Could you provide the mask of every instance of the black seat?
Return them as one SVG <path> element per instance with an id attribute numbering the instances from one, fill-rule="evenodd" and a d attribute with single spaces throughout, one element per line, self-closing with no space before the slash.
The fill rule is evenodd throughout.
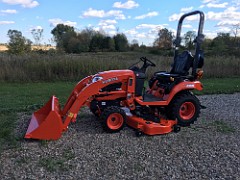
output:
<path id="1" fill-rule="evenodd" d="M 169 72 L 159 72 L 155 73 L 155 76 L 158 78 L 168 78 L 172 77 L 174 78 L 183 76 L 187 76 L 189 74 L 189 70 L 193 65 L 193 61 L 194 59 L 192 55 L 189 51 L 183 51 L 182 53 L 177 56 L 174 60 L 173 67 L 172 65 L 172 70 Z"/>
<path id="2" fill-rule="evenodd" d="M 170 73 L 173 74 L 178 74 L 184 76 L 188 75 L 189 73 L 188 74 L 189 69 L 193 66 L 193 61 L 194 59 L 192 55 L 189 51 L 184 51 L 174 59 L 174 62 L 173 67 Z"/>

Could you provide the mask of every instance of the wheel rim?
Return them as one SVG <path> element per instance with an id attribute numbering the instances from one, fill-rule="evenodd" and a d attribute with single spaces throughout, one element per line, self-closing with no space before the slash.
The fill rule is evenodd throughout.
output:
<path id="1" fill-rule="evenodd" d="M 121 114 L 117 113 L 113 113 L 112 115 L 111 113 L 107 119 L 107 124 L 110 129 L 115 130 L 120 129 L 124 122 L 124 120 Z"/>
<path id="2" fill-rule="evenodd" d="M 179 111 L 181 112 L 179 113 L 181 118 L 181 119 L 185 120 L 189 120 L 194 116 L 195 112 L 195 105 L 191 102 L 184 102 L 181 106 Z"/>

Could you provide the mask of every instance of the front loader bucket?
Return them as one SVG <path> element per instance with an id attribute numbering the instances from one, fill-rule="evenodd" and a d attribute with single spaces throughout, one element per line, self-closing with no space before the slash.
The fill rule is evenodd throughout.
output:
<path id="1" fill-rule="evenodd" d="M 52 96 L 50 100 L 40 109 L 37 111 L 33 113 L 29 126 L 25 135 L 25 138 L 29 139 L 54 140 L 59 139 L 61 136 L 63 129 L 63 124 L 60 113 L 60 108 L 58 100 L 55 96 Z"/>

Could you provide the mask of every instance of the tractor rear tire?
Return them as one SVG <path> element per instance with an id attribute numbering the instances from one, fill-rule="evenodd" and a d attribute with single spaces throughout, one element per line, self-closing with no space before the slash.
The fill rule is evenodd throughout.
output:
<path id="1" fill-rule="evenodd" d="M 173 99 L 168 108 L 168 114 L 169 118 L 174 120 L 177 119 L 177 124 L 183 127 L 189 126 L 195 122 L 199 116 L 200 112 L 200 103 L 197 97 L 189 92 L 184 92 L 186 93 L 181 93 L 179 94 Z"/>
<path id="2" fill-rule="evenodd" d="M 111 133 L 120 131 L 125 125 L 126 119 L 126 115 L 124 111 L 120 107 L 114 106 L 109 106 L 102 112 L 100 116 L 100 120 L 104 130 L 108 131 L 106 132 L 111 132 Z"/>

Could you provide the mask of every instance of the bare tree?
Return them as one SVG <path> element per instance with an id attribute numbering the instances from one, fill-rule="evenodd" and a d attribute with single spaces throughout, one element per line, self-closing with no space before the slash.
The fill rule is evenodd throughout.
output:
<path id="1" fill-rule="evenodd" d="M 43 34 L 43 29 L 37 28 L 39 29 L 32 29 L 31 34 L 32 34 L 35 41 L 36 46 L 37 45 L 40 45 L 41 41 L 43 37 L 42 38 Z"/>
<path id="2" fill-rule="evenodd" d="M 238 35 L 240 31 L 240 22 L 236 24 L 232 26 L 232 30 L 231 30 L 233 35 L 234 35 L 235 40 Z"/>
<path id="3" fill-rule="evenodd" d="M 238 36 L 238 35 L 240 32 L 240 22 L 232 26 L 232 31 L 231 29 L 233 36 L 234 34 L 234 44 L 238 49 L 240 46 L 240 42 Z"/>
<path id="4" fill-rule="evenodd" d="M 193 49 L 194 45 L 194 40 L 196 37 L 196 33 L 193 31 L 188 31 L 185 35 L 184 33 L 185 47 L 189 50 Z"/>

